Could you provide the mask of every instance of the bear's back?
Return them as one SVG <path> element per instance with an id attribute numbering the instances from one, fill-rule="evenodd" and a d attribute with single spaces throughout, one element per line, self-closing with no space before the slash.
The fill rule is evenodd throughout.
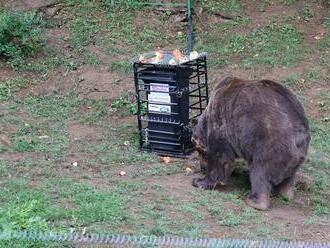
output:
<path id="1" fill-rule="evenodd" d="M 236 112 L 245 115 L 249 114 L 251 118 L 259 118 L 263 115 L 273 119 L 288 117 L 290 121 L 299 123 L 309 129 L 308 122 L 305 113 L 304 108 L 295 95 L 288 89 L 276 82 L 269 80 L 260 80 L 256 81 L 248 80 L 244 80 L 237 78 L 227 78 L 217 85 L 215 88 L 214 99 L 210 99 L 213 101 L 212 105 L 214 105 L 213 109 L 223 109 L 223 114 L 226 116 L 231 115 Z"/>
<path id="2" fill-rule="evenodd" d="M 299 101 L 292 92 L 284 87 L 280 84 L 270 80 L 246 81 L 235 78 L 225 82 L 221 86 L 217 85 L 210 101 L 210 105 L 207 110 L 208 121 L 211 124 L 216 122 L 220 132 L 230 141 L 238 154 L 240 150 L 251 154 L 259 146 L 272 146 L 279 140 L 288 147 L 299 146 L 299 144 L 307 144 L 309 140 L 309 128 L 304 109 Z"/>

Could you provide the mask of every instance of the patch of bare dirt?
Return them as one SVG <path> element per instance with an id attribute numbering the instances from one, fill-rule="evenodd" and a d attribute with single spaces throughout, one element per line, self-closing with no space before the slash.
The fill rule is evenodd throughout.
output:
<path id="1" fill-rule="evenodd" d="M 65 53 L 68 49 L 67 44 L 65 41 L 69 35 L 68 31 L 62 28 L 52 28 L 46 30 L 48 39 L 47 41 L 47 45 L 50 47 L 54 47 L 58 48 L 63 51 L 65 55 L 71 56 L 70 55 Z"/>
<path id="2" fill-rule="evenodd" d="M 27 11 L 36 9 L 46 5 L 49 4 L 49 1 L 45 0 L 7 0 L 2 3 L 3 7 L 4 7 L 21 11 Z"/>
<path id="3" fill-rule="evenodd" d="M 102 63 L 106 64 L 110 63 L 113 59 L 113 57 L 109 55 L 108 55 L 98 46 L 94 44 L 92 44 L 86 47 L 87 52 L 88 51 L 97 56 L 97 57 Z"/>
<path id="4" fill-rule="evenodd" d="M 325 89 L 322 87 L 311 87 L 307 92 L 308 99 L 309 103 L 306 107 L 308 112 L 308 115 L 313 118 L 319 119 L 321 118 L 321 114 L 318 105 L 318 99 L 317 95 L 327 89 Z"/>
<path id="5" fill-rule="evenodd" d="M 311 225 L 307 226 L 305 225 L 300 227 L 296 232 L 300 240 L 310 241 L 312 240 L 316 242 L 329 242 L 330 240 L 330 225 L 320 225 L 316 224 L 318 225 Z"/>
<path id="6" fill-rule="evenodd" d="M 26 152 L 22 153 L 18 152 L 2 152 L 4 153 L 0 153 L 0 160 L 4 160 L 14 162 L 18 162 L 23 161 L 28 158 L 31 158 L 35 160 L 40 160 L 45 158 L 45 155 L 41 153 L 35 152 Z"/>
<path id="7" fill-rule="evenodd" d="M 25 88 L 17 92 L 17 96 L 22 97 L 24 97 L 28 95 L 33 95 L 35 96 L 47 94 L 52 93 L 50 92 L 64 93 L 75 89 L 78 83 L 78 79 L 76 75 L 76 73 L 64 73 L 66 72 L 60 69 L 56 69 L 58 70 L 51 71 L 47 77 L 47 79 L 38 83 Z"/>
<path id="8" fill-rule="evenodd" d="M 10 147 L 12 144 L 11 139 L 6 135 L 0 133 L 0 145 L 4 146 L 5 147 Z"/>
<path id="9" fill-rule="evenodd" d="M 4 63 L 0 62 L 0 83 L 1 83 L 7 80 L 14 78 L 16 75 L 15 71 L 13 70 L 8 66 Z"/>
<path id="10" fill-rule="evenodd" d="M 110 122 L 114 125 L 121 125 L 122 123 L 129 124 L 135 124 L 137 125 L 137 117 L 132 115 L 127 115 L 129 116 L 110 116 L 108 117 L 109 121 Z M 135 127 L 137 128 L 137 126 Z"/>
<path id="11" fill-rule="evenodd" d="M 264 26 L 270 23 L 272 19 L 272 18 L 276 18 L 278 22 L 280 18 L 284 23 L 286 18 L 294 15 L 296 11 L 296 7 L 295 6 L 291 6 L 281 5 L 277 3 L 275 4 L 272 3 L 266 4 L 264 11 L 260 11 L 259 8 L 260 1 L 255 1 L 255 3 L 251 2 L 252 1 L 248 1 L 245 5 L 245 12 L 247 15 L 252 21 L 253 22 L 253 26 L 259 27 Z"/>
<path id="12" fill-rule="evenodd" d="M 310 21 L 306 22 L 307 21 L 301 21 L 298 25 L 298 29 L 303 36 L 305 40 L 311 43 L 316 43 L 320 39 L 322 39 L 325 32 L 325 27 L 321 24 L 323 23 L 326 12 L 326 8 L 320 3 L 314 3 L 310 5 L 310 10 L 311 8 L 313 12 L 313 16 Z M 303 11 L 301 7 L 301 12 Z"/>
<path id="13" fill-rule="evenodd" d="M 159 185 L 167 189 L 168 191 L 169 192 L 173 192 L 171 196 L 176 198 L 183 202 L 188 202 L 192 200 L 194 196 L 190 193 L 193 188 L 192 183 L 191 185 L 192 176 L 185 175 L 184 173 L 179 173 L 177 174 L 171 174 L 173 175 L 167 177 L 163 176 L 152 177 L 144 178 L 143 180 L 146 184 L 151 185 Z"/>
<path id="14" fill-rule="evenodd" d="M 98 140 L 103 138 L 103 129 L 95 125 L 88 125 L 76 123 L 70 123 L 68 127 L 68 135 L 70 142 L 73 142 L 79 140 Z"/>
<path id="15" fill-rule="evenodd" d="M 303 224 L 305 220 L 305 213 L 299 209 L 281 205 L 282 206 L 274 206 L 271 210 L 271 211 L 262 212 L 264 216 L 265 216 L 269 218 L 274 219 L 274 221 L 280 222 L 286 224 L 293 224 L 291 223 L 298 224 Z"/>
<path id="16" fill-rule="evenodd" d="M 83 98 L 92 99 L 98 99 L 102 98 L 107 99 L 117 98 L 122 92 L 127 91 L 134 91 L 134 83 L 133 78 L 128 76 L 109 71 L 107 68 L 102 68 L 98 70 L 86 65 L 79 68 L 78 71 L 82 80 L 79 84 L 77 91 Z"/>
<path id="17" fill-rule="evenodd" d="M 64 167 L 69 168 L 76 167 L 80 168 L 83 166 L 85 166 L 85 161 L 91 159 L 94 155 L 90 153 L 84 152 L 75 152 L 73 153 L 67 154 L 63 160 L 61 165 Z M 78 164 L 74 164 L 75 161 Z M 96 170 L 99 171 L 101 170 Z"/>

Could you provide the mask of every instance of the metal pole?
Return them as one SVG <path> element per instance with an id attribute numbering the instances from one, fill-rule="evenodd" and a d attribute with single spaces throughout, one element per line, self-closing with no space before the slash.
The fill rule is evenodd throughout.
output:
<path id="1" fill-rule="evenodd" d="M 192 8 L 193 4 L 192 0 L 187 0 L 187 8 L 188 22 L 187 39 L 187 49 L 189 54 L 192 51 L 193 47 L 193 30 L 192 13 Z"/>

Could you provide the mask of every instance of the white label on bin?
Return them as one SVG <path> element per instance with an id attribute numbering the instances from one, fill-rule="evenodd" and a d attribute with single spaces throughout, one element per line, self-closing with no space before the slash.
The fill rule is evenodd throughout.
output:
<path id="1" fill-rule="evenodd" d="M 149 94 L 148 99 L 149 101 L 163 103 L 171 103 L 171 99 L 169 94 L 165 93 L 157 93 L 153 92 Z"/>
<path id="2" fill-rule="evenodd" d="M 170 114 L 171 112 L 171 106 L 163 105 L 149 104 L 149 111 L 156 112 L 158 112 Z"/>
<path id="3" fill-rule="evenodd" d="M 151 83 L 150 84 L 150 91 L 168 92 L 169 92 L 169 85 L 167 84 Z"/>

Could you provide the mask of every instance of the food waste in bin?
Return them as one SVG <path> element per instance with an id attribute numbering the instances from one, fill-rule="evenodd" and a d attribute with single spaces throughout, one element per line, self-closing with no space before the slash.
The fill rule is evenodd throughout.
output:
<path id="1" fill-rule="evenodd" d="M 190 61 L 195 60 L 200 57 L 205 56 L 205 53 L 198 53 L 197 51 L 193 51 L 188 54 L 186 54 L 182 52 L 178 49 L 176 49 L 172 51 L 163 51 L 160 49 L 156 49 L 158 50 L 153 51 L 140 55 L 138 61 L 141 63 L 155 64 L 174 65 L 180 65 Z"/>

